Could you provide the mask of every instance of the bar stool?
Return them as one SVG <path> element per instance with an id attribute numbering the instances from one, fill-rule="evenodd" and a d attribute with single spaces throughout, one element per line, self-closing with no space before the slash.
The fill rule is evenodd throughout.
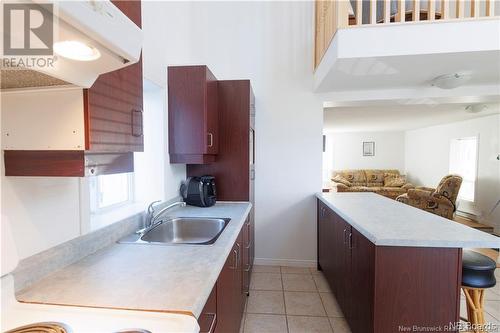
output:
<path id="1" fill-rule="evenodd" d="M 494 272 L 496 268 L 496 265 L 495 261 L 484 255 L 470 250 L 464 250 L 462 258 L 462 289 L 466 297 L 467 309 L 467 320 L 474 326 L 473 332 L 482 332 L 481 326 L 485 324 L 483 305 L 484 303 L 484 293 L 485 289 L 495 286 L 496 282 Z"/>

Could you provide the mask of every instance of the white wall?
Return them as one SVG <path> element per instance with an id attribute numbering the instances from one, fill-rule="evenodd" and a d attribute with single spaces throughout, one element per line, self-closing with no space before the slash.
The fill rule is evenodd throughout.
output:
<path id="1" fill-rule="evenodd" d="M 351 132 L 347 133 L 326 133 L 326 151 L 324 155 L 324 181 L 328 181 L 331 175 L 331 170 L 354 169 L 397 169 L 404 173 L 404 151 L 405 147 L 404 143 L 405 137 L 404 132 Z M 362 149 L 363 142 L 369 142 L 371 141 L 375 142 L 375 156 L 363 156 Z"/>
<path id="2" fill-rule="evenodd" d="M 186 173 L 185 165 L 181 164 L 169 164 L 169 158 L 167 149 L 168 143 L 168 121 L 166 111 L 166 90 L 148 80 L 144 80 L 144 130 L 146 134 L 144 138 L 144 152 L 135 153 L 135 174 L 136 200 L 147 203 L 157 200 L 163 200 L 170 199 L 179 195 L 179 189 L 181 180 L 185 179 Z"/>
<path id="3" fill-rule="evenodd" d="M 20 259 L 24 258 L 79 236 L 89 229 L 89 206 L 86 182 L 88 177 L 81 182 L 81 178 L 33 177 L 5 177 L 2 152 L 2 166 L 0 183 L 1 189 L 1 209 L 2 221 L 9 220 Z M 144 104 L 145 153 L 135 153 L 135 159 L 137 172 L 136 179 L 136 193 L 138 201 L 145 202 L 160 199 L 170 199 L 178 195 L 178 190 L 181 179 L 185 179 L 185 165 L 169 165 L 166 150 L 168 127 L 166 122 L 165 89 L 145 81 Z M 124 218 L 119 214 L 111 214 L 117 218 Z M 107 222 L 99 225 L 108 224 L 107 217 L 103 217 Z"/>
<path id="4" fill-rule="evenodd" d="M 500 114 L 470 120 L 419 129 L 406 132 L 405 145 L 405 157 L 406 173 L 413 184 L 435 187 L 443 176 L 449 173 L 449 158 L 450 140 L 454 138 L 473 136 L 479 135 L 479 151 L 478 172 L 476 212 L 483 220 L 500 197 L 500 162 L 496 158 L 500 150 Z M 500 231 L 500 208 L 496 208 L 495 214 L 482 221 L 495 225 L 497 231 Z"/>
<path id="5" fill-rule="evenodd" d="M 256 257 L 262 259 L 284 260 L 288 263 L 303 264 L 312 264 L 316 257 L 315 202 L 313 194 L 321 188 L 321 153 L 322 103 L 312 94 L 313 2 L 143 2 L 143 13 L 145 76 L 161 84 L 166 84 L 166 66 L 174 64 L 206 64 L 219 79 L 251 79 L 256 98 Z"/>

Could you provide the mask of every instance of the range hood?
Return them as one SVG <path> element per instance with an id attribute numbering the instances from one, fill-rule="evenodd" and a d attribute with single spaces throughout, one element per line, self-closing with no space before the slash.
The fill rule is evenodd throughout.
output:
<path id="1" fill-rule="evenodd" d="M 88 89 L 95 81 L 99 75 L 122 68 L 137 62 L 140 58 L 142 46 L 142 32 L 140 28 L 108 0 L 102 1 L 51 1 L 54 24 L 54 54 L 52 67 L 41 61 L 42 67 L 36 64 L 24 65 L 18 61 L 13 65 L 6 60 L 12 56 L 2 55 L 2 89 L 15 88 L 45 87 L 69 84 Z M 62 54 L 56 46 L 69 42 L 69 51 L 73 52 L 77 50 L 75 46 L 81 45 L 93 51 L 96 58 L 92 60 L 76 60 Z M 46 10 L 40 7 L 48 1 L 33 0 L 28 6 L 36 6 L 42 10 Z M 14 33 L 11 37 L 16 43 L 15 38 L 24 38 L 22 33 Z M 23 56 L 15 56 L 22 60 Z M 22 2 L 26 5 L 26 0 Z"/>

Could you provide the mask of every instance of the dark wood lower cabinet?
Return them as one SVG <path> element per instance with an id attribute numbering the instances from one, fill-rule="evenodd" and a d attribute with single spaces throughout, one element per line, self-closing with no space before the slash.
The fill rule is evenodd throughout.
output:
<path id="1" fill-rule="evenodd" d="M 244 260 L 244 252 L 248 250 L 245 249 L 244 242 L 247 237 L 247 221 L 243 226 L 237 239 L 234 244 L 210 296 L 198 320 L 200 327 L 200 332 L 209 333 L 235 333 L 239 332 L 247 294 L 244 284 L 244 273 L 245 269 Z"/>
<path id="2" fill-rule="evenodd" d="M 414 327 L 426 329 L 449 326 L 459 320 L 459 297 L 461 277 L 461 248 L 436 248 L 393 246 L 377 246 L 369 240 L 326 205 L 318 199 L 318 268 L 322 270 L 353 333 L 389 333 L 405 331 L 413 331 Z"/>

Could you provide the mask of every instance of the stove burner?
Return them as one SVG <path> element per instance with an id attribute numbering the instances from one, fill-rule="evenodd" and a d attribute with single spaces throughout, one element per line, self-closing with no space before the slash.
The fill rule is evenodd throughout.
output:
<path id="1" fill-rule="evenodd" d="M 10 330 L 4 333 L 71 333 L 72 331 L 68 326 L 62 323 L 54 322 L 43 322 L 37 323 L 27 325 Z"/>

